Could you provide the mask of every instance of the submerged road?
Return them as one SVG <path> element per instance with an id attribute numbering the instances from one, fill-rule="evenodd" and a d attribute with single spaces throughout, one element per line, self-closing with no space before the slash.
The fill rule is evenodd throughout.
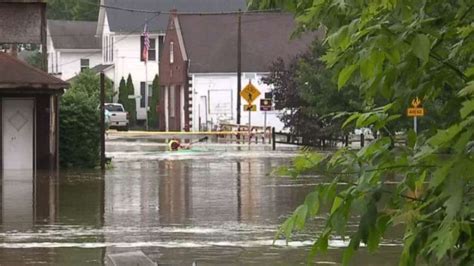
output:
<path id="1" fill-rule="evenodd" d="M 277 151 L 271 151 L 269 146 L 253 146 L 249 149 L 247 145 L 197 144 L 194 151 L 175 153 L 166 151 L 166 145 L 149 139 L 115 138 L 110 136 L 107 145 L 107 156 L 112 157 L 112 165 L 103 176 L 97 171 L 85 170 L 63 171 L 58 178 L 38 177 L 33 189 L 27 182 L 4 178 L 10 173 L 4 173 L 2 196 L 2 221 L 0 231 L 0 265 L 40 264 L 61 265 L 103 265 L 107 254 L 140 250 L 160 265 L 277 265 L 306 265 L 308 252 L 315 234 L 324 222 L 324 216 L 317 219 L 307 231 L 297 234 L 288 244 L 282 239 L 272 243 L 278 226 L 304 199 L 306 193 L 319 183 L 329 181 L 323 177 L 295 179 L 276 177 L 271 174 L 275 168 L 289 163 L 298 152 L 292 147 L 282 147 Z M 400 251 L 399 241 L 387 239 L 378 254 L 370 255 L 363 247 L 356 257 L 357 265 L 398 265 L 397 257 Z M 342 261 L 342 248 L 348 244 L 340 239 L 332 239 L 328 254 L 319 256 L 314 264 L 335 265 Z M 13 187 L 28 197 L 6 193 L 5 189 Z"/>

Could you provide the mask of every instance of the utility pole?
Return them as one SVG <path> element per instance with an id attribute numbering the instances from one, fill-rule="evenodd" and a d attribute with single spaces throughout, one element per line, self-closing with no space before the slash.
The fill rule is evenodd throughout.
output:
<path id="1" fill-rule="evenodd" d="M 101 170 L 104 171 L 105 169 L 105 164 L 106 160 L 105 155 L 105 110 L 104 106 L 105 98 L 105 79 L 104 74 L 102 71 L 100 74 L 100 137 L 101 149 L 100 162 Z"/>
<path id="2" fill-rule="evenodd" d="M 43 8 L 42 12 L 41 13 L 41 43 L 42 63 L 42 69 L 44 72 L 48 72 L 48 65 L 47 42 L 47 25 L 46 8 Z"/>
<path id="3" fill-rule="evenodd" d="M 240 125 L 241 121 L 241 94 L 240 96 L 241 90 L 241 74 L 242 76 L 241 69 L 241 21 L 242 13 L 240 9 L 239 8 L 238 21 L 238 26 L 237 47 L 237 124 Z"/>

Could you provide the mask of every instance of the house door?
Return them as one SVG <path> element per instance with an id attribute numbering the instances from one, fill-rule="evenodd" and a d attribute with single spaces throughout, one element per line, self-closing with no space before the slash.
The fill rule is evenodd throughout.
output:
<path id="1" fill-rule="evenodd" d="M 33 148 L 34 144 L 33 140 L 34 128 L 34 99 L 3 99 L 2 104 L 2 130 L 3 134 L 2 141 L 3 141 L 2 146 L 3 169 L 20 169 L 24 170 L 33 169 L 34 150 Z"/>

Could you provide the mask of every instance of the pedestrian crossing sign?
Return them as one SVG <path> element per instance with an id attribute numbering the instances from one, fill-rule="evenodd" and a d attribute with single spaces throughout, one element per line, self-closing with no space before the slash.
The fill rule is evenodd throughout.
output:
<path id="1" fill-rule="evenodd" d="M 250 81 L 249 84 L 246 86 L 244 88 L 241 92 L 240 94 L 248 103 L 250 105 L 254 102 L 261 93 L 260 92 Z"/>

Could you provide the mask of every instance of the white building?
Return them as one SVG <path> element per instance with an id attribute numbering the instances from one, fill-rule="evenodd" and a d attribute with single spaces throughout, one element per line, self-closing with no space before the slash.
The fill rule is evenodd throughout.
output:
<path id="1" fill-rule="evenodd" d="M 162 86 L 162 98 L 159 106 L 162 114 L 160 126 L 160 130 L 198 130 L 209 129 L 221 123 L 237 123 L 238 98 L 237 85 L 237 35 L 238 21 L 237 14 L 204 15 L 198 14 L 179 14 L 170 19 L 160 67 L 160 82 Z M 299 38 L 290 39 L 295 29 L 295 23 L 291 14 L 283 13 L 245 13 L 242 17 L 242 41 L 241 45 L 242 57 L 241 71 L 242 89 L 250 82 L 262 93 L 255 99 L 256 111 L 251 113 L 251 125 L 264 126 L 265 112 L 267 116 L 267 126 L 272 126 L 279 130 L 283 129 L 283 124 L 278 117 L 281 111 L 260 111 L 260 100 L 266 98 L 265 94 L 271 91 L 271 87 L 262 82 L 262 77 L 268 74 L 271 64 L 280 58 L 287 63 L 298 55 L 306 52 L 318 33 L 321 37 L 322 32 L 305 34 Z M 246 102 L 242 97 L 240 109 L 241 116 L 240 125 L 249 124 L 249 112 L 243 109 Z"/>
<path id="2" fill-rule="evenodd" d="M 48 64 L 48 72 L 64 80 L 68 80 L 80 73 L 84 68 L 91 68 L 102 63 L 101 51 L 101 40 L 95 37 L 97 22 L 83 21 L 74 21 L 48 20 L 47 24 L 48 38 L 47 36 Z"/>
<path id="3" fill-rule="evenodd" d="M 137 99 L 137 120 L 144 120 L 146 115 L 144 100 L 146 84 L 150 87 L 154 78 L 159 72 L 159 61 L 168 22 L 169 10 L 176 9 L 181 12 L 216 12 L 246 10 L 246 0 L 203 0 L 199 1 L 147 0 L 101 0 L 96 36 L 100 37 L 102 46 L 102 64 L 113 66 L 106 75 L 113 80 L 117 89 L 121 78 L 127 79 L 128 75 L 131 75 L 134 85 L 136 96 L 142 96 Z M 147 67 L 142 59 L 143 39 L 142 34 L 146 24 L 150 38 L 150 46 Z M 151 96 L 151 89 L 147 96 Z M 148 12 L 142 12 L 138 10 L 145 10 Z"/>

